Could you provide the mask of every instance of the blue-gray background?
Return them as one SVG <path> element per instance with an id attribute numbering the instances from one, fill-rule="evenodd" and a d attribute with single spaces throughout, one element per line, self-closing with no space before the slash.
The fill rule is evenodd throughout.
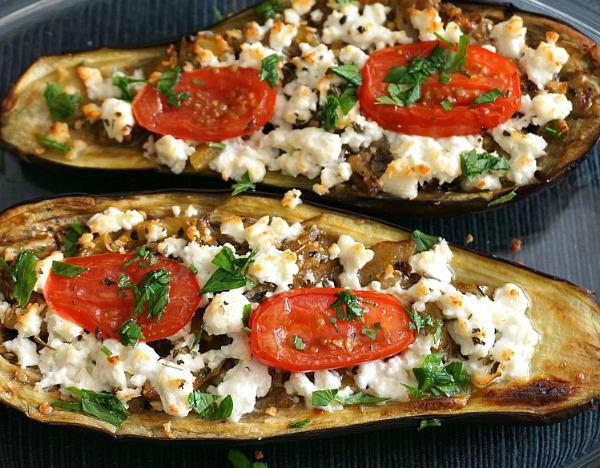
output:
<path id="1" fill-rule="evenodd" d="M 257 448 L 262 449 L 270 466 L 304 468 L 338 466 L 373 467 L 423 466 L 536 466 L 553 467 L 574 464 L 598 467 L 600 461 L 594 461 L 595 450 L 600 448 L 600 418 L 597 410 L 583 414 L 557 425 L 542 427 L 516 427 L 505 425 L 450 425 L 418 432 L 414 429 L 398 429 L 296 442 L 289 441 L 244 448 L 249 455 Z M 489 213 L 444 219 L 387 218 L 402 225 L 442 235 L 457 243 L 462 243 L 469 232 L 475 237 L 474 247 L 485 252 L 520 261 L 545 272 L 566 278 L 594 291 L 600 290 L 600 265 L 598 259 L 600 161 L 596 149 L 587 161 L 558 185 L 521 203 Z M 254 0 L 43 0 L 38 2 L 0 0 L 0 95 L 4 96 L 20 73 L 39 55 L 106 46 L 145 44 L 167 40 L 208 25 L 215 20 L 215 7 L 226 14 L 251 4 Z M 179 443 L 160 444 L 131 440 L 118 441 L 81 430 L 53 427 L 31 422 L 13 410 L 0 407 L 0 467 L 151 467 L 226 466 L 228 445 L 213 446 L 205 444 Z M 67 175 L 20 163 L 14 155 L 6 154 L 4 167 L 0 172 L 0 209 L 31 198 L 68 192 L 109 192 L 173 187 L 201 187 L 197 180 L 161 176 Z M 559 8 L 554 13 L 576 15 L 585 25 L 569 20 L 572 25 L 599 27 L 600 3 L 596 0 L 546 0 L 547 4 Z M 513 256 L 509 247 L 513 238 L 522 240 L 522 251 Z"/>

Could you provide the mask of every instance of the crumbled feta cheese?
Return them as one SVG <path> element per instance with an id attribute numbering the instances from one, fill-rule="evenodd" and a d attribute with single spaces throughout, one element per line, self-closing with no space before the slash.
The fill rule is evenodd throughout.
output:
<path id="1" fill-rule="evenodd" d="M 281 50 L 290 46 L 294 37 L 295 37 L 298 31 L 298 27 L 293 24 L 287 24 L 281 21 L 275 21 L 271 30 L 269 38 L 269 43 L 270 47 L 276 50 Z"/>
<path id="2" fill-rule="evenodd" d="M 523 56 L 519 63 L 531 81 L 540 89 L 544 89 L 547 83 L 553 79 L 559 73 L 563 66 L 569 60 L 569 55 L 564 48 L 555 45 L 559 37 L 557 33 L 549 31 L 546 35 L 546 42 L 541 41 L 536 49 L 525 46 Z"/>
<path id="3" fill-rule="evenodd" d="M 164 411 L 168 414 L 185 418 L 191 409 L 188 400 L 188 395 L 194 391 L 193 384 L 195 379 L 192 373 L 187 369 L 181 368 L 161 359 L 158 373 L 155 382 L 153 382 L 155 389 L 160 396 Z"/>
<path id="4" fill-rule="evenodd" d="M 49 310 L 46 311 L 45 321 L 47 325 L 48 337 L 47 343 L 50 347 L 54 347 L 59 344 L 73 342 L 83 334 L 83 328 L 82 328 L 68 320 L 64 319 L 59 315 Z"/>
<path id="5" fill-rule="evenodd" d="M 462 181 L 461 186 L 465 191 L 478 190 L 482 191 L 487 190 L 496 190 L 501 188 L 502 186 L 499 175 L 493 174 L 481 174 L 474 177 L 470 180 L 466 179 Z"/>
<path id="6" fill-rule="evenodd" d="M 90 229 L 92 233 L 103 234 L 115 232 L 122 230 L 130 230 L 138 224 L 144 222 L 146 216 L 143 212 L 135 210 L 128 210 L 124 212 L 115 207 L 110 207 L 103 212 L 95 214 L 87 221 L 87 225 Z"/>
<path id="7" fill-rule="evenodd" d="M 320 175 L 321 183 L 313 185 L 313 190 L 317 193 L 321 195 L 328 193 L 329 189 L 350 179 L 352 175 L 352 169 L 350 164 L 346 162 L 338 162 L 340 163 L 323 168 Z"/>
<path id="8" fill-rule="evenodd" d="M 358 289 L 361 287 L 358 275 L 358 271 L 374 258 L 374 252 L 368 249 L 361 243 L 356 241 L 350 236 L 344 234 L 339 237 L 337 243 L 332 244 L 329 250 L 330 258 L 332 259 L 339 258 L 340 263 L 345 271 L 339 275 L 340 286 L 347 288 Z"/>
<path id="9" fill-rule="evenodd" d="M 340 50 L 339 55 L 339 59 L 342 63 L 347 64 L 355 64 L 361 69 L 369 57 L 364 51 L 357 47 L 352 45 L 347 45 Z"/>
<path id="10" fill-rule="evenodd" d="M 250 248 L 254 250 L 263 251 L 267 250 L 272 246 L 278 247 L 283 241 L 294 240 L 298 238 L 303 230 L 301 223 L 296 223 L 289 225 L 283 218 L 264 216 L 255 223 L 247 227 L 244 232 L 247 241 Z"/>
<path id="11" fill-rule="evenodd" d="M 51 268 L 54 261 L 61 262 L 64 258 L 64 254 L 60 251 L 54 251 L 43 259 L 38 261 L 36 265 L 35 270 L 37 275 L 37 279 L 34 288 L 35 292 L 42 292 L 47 280 L 50 273 Z"/>
<path id="12" fill-rule="evenodd" d="M 416 387 L 418 382 L 413 373 L 412 369 L 421 366 L 425 358 L 431 354 L 431 347 L 433 343 L 432 335 L 418 335 L 414 342 L 403 352 L 387 360 L 378 360 L 360 364 L 355 377 L 355 383 L 360 390 L 377 396 L 399 401 L 408 401 L 410 397 L 405 385 Z"/>
<path id="13" fill-rule="evenodd" d="M 230 395 L 233 401 L 233 410 L 231 415 L 228 419 L 229 421 L 238 422 L 243 415 L 253 411 L 256 403 L 256 398 L 263 397 L 270 391 L 272 380 L 267 367 L 254 360 L 246 361 L 240 362 L 234 367 L 226 372 L 221 383 L 213 391 L 217 394 L 223 397 Z"/>
<path id="14" fill-rule="evenodd" d="M 362 148 L 366 148 L 383 137 L 383 130 L 376 122 L 366 119 L 362 114 L 358 114 L 352 125 L 346 127 L 344 131 L 341 135 L 342 144 L 348 145 L 353 151 L 358 151 Z"/>
<path id="15" fill-rule="evenodd" d="M 262 180 L 266 173 L 266 166 L 271 160 L 273 156 L 271 151 L 267 148 L 263 148 L 254 140 L 250 140 L 246 141 L 241 138 L 236 138 L 225 141 L 226 147 L 220 152 L 218 156 L 210 161 L 209 166 L 212 170 L 219 172 L 224 180 L 228 180 L 231 178 L 235 180 L 240 180 L 244 174 L 248 173 L 249 178 L 253 182 L 258 182 Z M 256 135 L 264 136 L 260 132 Z"/>
<path id="16" fill-rule="evenodd" d="M 301 123 L 309 121 L 317 108 L 318 97 L 308 86 L 302 85 L 298 85 L 294 90 L 290 96 L 290 99 L 286 101 L 284 109 L 282 111 L 282 116 L 284 121 L 291 124 Z"/>
<path id="17" fill-rule="evenodd" d="M 71 138 L 68 124 L 64 122 L 54 122 L 46 136 L 50 139 L 63 144 L 66 144 Z"/>
<path id="18" fill-rule="evenodd" d="M 203 317 L 204 329 L 208 334 L 214 335 L 218 335 L 241 332 L 244 326 L 243 319 L 245 307 L 250 303 L 243 294 L 243 288 L 227 291 L 216 294 L 206 309 Z"/>
<path id="19" fill-rule="evenodd" d="M 3 344 L 7 351 L 14 353 L 17 357 L 20 367 L 23 368 L 39 365 L 39 356 L 37 352 L 37 348 L 35 342 L 21 335 L 19 335 L 12 340 L 6 341 Z"/>
<path id="20" fill-rule="evenodd" d="M 413 8 L 409 9 L 409 15 L 413 27 L 419 31 L 419 39 L 422 41 L 430 41 L 438 39 L 437 35 L 450 42 L 457 43 L 462 35 L 460 28 L 455 22 L 449 22 L 445 29 L 437 9 L 433 7 L 428 7 L 422 10 Z"/>
<path id="21" fill-rule="evenodd" d="M 287 191 L 281 201 L 282 206 L 287 207 L 285 208 L 295 209 L 298 205 L 302 204 L 301 196 L 302 192 L 296 188 L 291 190 Z"/>
<path id="22" fill-rule="evenodd" d="M 305 373 L 292 373 L 289 379 L 284 385 L 287 393 L 291 395 L 297 394 L 303 397 L 307 408 L 312 409 L 312 393 L 318 390 L 323 390 L 340 389 L 342 381 L 341 375 L 334 370 L 314 371 L 314 384 Z M 339 411 L 343 410 L 343 405 L 336 402 L 332 402 L 327 406 L 318 408 L 328 412 Z M 352 392 L 351 387 L 346 387 L 337 394 L 341 396 L 349 396 Z"/>
<path id="23" fill-rule="evenodd" d="M 304 15 L 310 12 L 316 2 L 316 0 L 292 0 L 292 8 L 300 15 Z"/>
<path id="24" fill-rule="evenodd" d="M 453 255 L 446 241 L 442 240 L 436 244 L 430 249 L 411 256 L 409 260 L 409 264 L 414 271 L 423 276 L 440 280 L 445 283 L 450 283 L 452 279 L 452 272 L 450 268 L 449 263 Z"/>
<path id="25" fill-rule="evenodd" d="M 157 249 L 159 253 L 167 257 L 181 257 L 183 248 L 187 245 L 187 241 L 184 238 L 168 237 L 158 244 Z"/>
<path id="26" fill-rule="evenodd" d="M 262 60 L 269 56 L 277 53 L 277 51 L 264 46 L 261 42 L 256 42 L 251 44 L 245 43 L 241 44 L 241 49 L 239 61 L 239 66 L 242 67 L 261 69 Z"/>
<path id="27" fill-rule="evenodd" d="M 356 46 L 364 50 L 381 48 L 398 43 L 406 44 L 411 42 L 404 31 L 393 31 L 385 27 L 386 19 L 390 8 L 378 3 L 365 5 L 361 14 L 359 6 L 353 3 L 346 3 L 338 10 L 334 10 L 328 17 L 324 24 L 322 34 L 322 40 L 326 45 L 339 41 Z"/>
<path id="28" fill-rule="evenodd" d="M 225 218 L 221 221 L 220 228 L 220 232 L 233 238 L 235 242 L 239 243 L 243 243 L 246 239 L 244 230 L 244 226 L 242 218 L 234 215 Z"/>
<path id="29" fill-rule="evenodd" d="M 322 44 L 313 47 L 307 43 L 302 42 L 299 46 L 301 55 L 293 57 L 291 61 L 295 65 L 296 69 L 297 82 L 302 85 L 305 85 L 312 89 L 316 88 L 319 81 L 323 79 L 330 68 L 337 65 L 337 61 L 333 52 L 326 45 Z"/>
<path id="30" fill-rule="evenodd" d="M 247 23 L 244 29 L 244 36 L 246 40 L 246 43 L 250 43 L 250 44 L 262 41 L 268 31 L 269 31 L 273 24 L 273 20 L 269 19 L 264 25 L 260 25 L 254 21 Z"/>
<path id="31" fill-rule="evenodd" d="M 113 139 L 120 143 L 131 134 L 132 129 L 135 123 L 132 111 L 132 104 L 126 101 L 114 98 L 109 98 L 102 103 L 101 112 L 101 118 L 108 137 Z"/>
<path id="32" fill-rule="evenodd" d="M 418 194 L 418 186 L 435 179 L 442 183 L 451 182 L 461 174 L 460 153 L 482 148 L 482 138 L 478 136 L 458 136 L 447 138 L 434 139 L 427 137 L 407 135 L 385 131 L 384 133 L 390 142 L 390 150 L 394 159 L 387 167 L 385 173 L 380 179 L 383 191 L 407 199 L 415 199 Z"/>
<path id="33" fill-rule="evenodd" d="M 121 98 L 121 90 L 112 84 L 112 77 L 104 79 L 99 69 L 81 66 L 76 68 L 76 73 L 84 84 L 86 88 L 87 97 L 91 100 L 106 100 L 112 98 Z"/>
<path id="34" fill-rule="evenodd" d="M 216 369 L 225 359 L 230 358 L 245 362 L 250 360 L 251 354 L 248 336 L 245 332 L 240 334 L 232 334 L 228 336 L 233 340 L 230 344 L 223 346 L 219 349 L 212 349 L 202 354 L 202 356 L 207 366 L 212 370 Z"/>
<path id="35" fill-rule="evenodd" d="M 175 138 L 169 135 L 166 135 L 157 140 L 154 146 L 158 160 L 162 164 L 167 166 L 176 174 L 180 174 L 185 168 L 188 158 L 194 153 L 195 148 L 189 145 L 183 140 Z"/>
<path id="36" fill-rule="evenodd" d="M 531 108 L 532 113 L 534 116 L 532 119 L 533 124 L 542 126 L 543 125 L 550 121 L 558 119 L 564 119 L 572 112 L 572 104 L 565 95 L 556 93 L 543 93 L 534 97 L 532 101 Z"/>
<path id="37" fill-rule="evenodd" d="M 270 283 L 277 286 L 277 292 L 288 290 L 292 284 L 294 276 L 299 272 L 299 268 L 296 263 L 297 259 L 297 254 L 289 250 L 282 251 L 271 245 L 267 250 L 259 252 L 248 270 L 248 274 L 253 277 L 260 283 Z"/>
<path id="38" fill-rule="evenodd" d="M 145 236 L 147 242 L 157 242 L 166 238 L 168 234 L 166 229 L 159 221 L 155 220 L 151 220 L 146 227 L 146 231 Z"/>
<path id="39" fill-rule="evenodd" d="M 301 22 L 301 16 L 293 9 L 289 8 L 284 10 L 284 17 L 285 23 L 292 25 L 298 26 Z"/>
<path id="40" fill-rule="evenodd" d="M 489 36 L 493 39 L 500 54 L 508 58 L 517 59 L 522 56 L 525 45 L 525 41 L 527 30 L 523 25 L 523 19 L 519 16 L 514 15 L 508 20 L 494 25 Z"/>
<path id="41" fill-rule="evenodd" d="M 40 334 L 42 321 L 41 313 L 45 307 L 35 303 L 31 303 L 21 310 L 16 319 L 15 328 L 18 332 L 20 336 L 26 338 L 39 335 Z"/>
<path id="42" fill-rule="evenodd" d="M 217 268 L 217 266 L 211 263 L 215 256 L 221 251 L 223 247 L 218 245 L 199 245 L 196 241 L 192 241 L 181 249 L 179 257 L 182 259 L 185 265 L 193 265 L 198 272 L 196 276 L 201 286 L 205 284 Z M 225 244 L 230 248 L 235 252 L 233 245 Z"/>

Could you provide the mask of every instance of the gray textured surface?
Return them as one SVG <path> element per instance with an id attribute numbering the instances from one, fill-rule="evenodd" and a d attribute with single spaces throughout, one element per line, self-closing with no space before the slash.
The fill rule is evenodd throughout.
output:
<path id="1" fill-rule="evenodd" d="M 368 434 L 257 446 L 264 451 L 270 466 L 303 468 L 333 466 L 377 467 L 415 466 L 537 466 L 552 467 L 569 465 L 600 446 L 599 412 L 590 412 L 553 426 L 537 427 L 487 426 L 483 425 L 451 426 L 420 432 L 410 429 L 380 431 Z M 511 238 L 522 239 L 523 249 L 515 258 L 542 271 L 564 277 L 592 290 L 600 291 L 600 265 L 597 252 L 597 236 L 600 229 L 600 162 L 595 151 L 587 161 L 559 185 L 521 203 L 486 214 L 429 220 L 412 218 L 389 219 L 403 225 L 442 235 L 461 244 L 468 233 L 474 234 L 476 249 L 513 259 L 510 249 Z M 86 2 L 71 0 L 45 0 L 25 10 L 20 9 L 32 2 L 0 0 L 0 94 L 4 95 L 20 72 L 39 55 L 110 45 L 156 42 L 198 29 L 213 21 L 215 4 L 224 12 L 231 12 L 253 2 L 249 1 L 119 0 Z M 118 441 L 79 430 L 51 427 L 31 422 L 21 415 L 2 407 L 0 411 L 0 467 L 85 467 L 142 466 L 149 467 L 218 466 L 225 464 L 227 448 L 195 444 L 155 444 L 138 441 Z M 198 180 L 145 176 L 132 177 L 65 175 L 22 164 L 7 153 L 5 170 L 0 173 L 0 208 L 35 197 L 74 191 L 102 192 L 171 187 L 199 187 Z M 600 14 L 600 2 L 592 0 L 569 1 L 549 0 L 552 5 L 563 5 L 563 11 L 580 15 L 584 21 L 594 21 Z"/>

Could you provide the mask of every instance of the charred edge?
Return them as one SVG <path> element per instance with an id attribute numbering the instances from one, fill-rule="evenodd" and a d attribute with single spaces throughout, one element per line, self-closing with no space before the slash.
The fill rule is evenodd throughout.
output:
<path id="1" fill-rule="evenodd" d="M 540 379 L 521 386 L 499 389 L 494 389 L 486 391 L 482 394 L 482 397 L 497 404 L 508 404 L 525 403 L 534 406 L 542 406 L 566 400 L 574 393 L 575 388 L 571 383 L 560 380 Z"/>

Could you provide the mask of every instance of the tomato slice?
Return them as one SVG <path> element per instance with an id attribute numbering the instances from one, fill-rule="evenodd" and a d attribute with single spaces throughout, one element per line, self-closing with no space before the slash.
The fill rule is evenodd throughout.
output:
<path id="1" fill-rule="evenodd" d="M 91 332 L 101 331 L 104 338 L 118 338 L 119 334 L 114 330 L 129 318 L 136 302 L 133 293 L 130 289 L 120 289 L 116 284 L 121 274 L 127 274 L 136 285 L 147 273 L 160 268 L 167 268 L 171 276 L 169 299 L 162 318 L 159 322 L 147 318 L 147 305 L 136 320 L 143 332 L 146 341 L 155 341 L 175 334 L 189 322 L 196 311 L 201 300 L 200 287 L 195 276 L 186 266 L 163 257 L 157 257 L 157 263 L 146 268 L 138 265 L 137 261 L 122 269 L 123 264 L 134 257 L 130 254 L 102 254 L 94 256 L 69 258 L 63 261 L 88 269 L 74 277 L 69 277 L 50 274 L 44 288 L 44 295 L 50 309 L 57 314 Z"/>
<path id="2" fill-rule="evenodd" d="M 518 69 L 512 61 L 481 47 L 469 45 L 465 70 L 470 76 L 455 73 L 448 84 L 444 84 L 439 81 L 439 74 L 432 74 L 421 86 L 421 99 L 412 105 L 403 107 L 377 104 L 375 99 L 388 94 L 387 89 L 388 83 L 383 81 L 392 66 L 407 66 L 415 56 L 429 56 L 435 46 L 449 47 L 438 41 L 428 41 L 382 49 L 371 54 L 362 70 L 363 84 L 359 91 L 360 107 L 364 115 L 373 120 L 385 129 L 407 134 L 435 137 L 446 137 L 479 133 L 484 129 L 493 128 L 507 120 L 518 110 L 521 101 L 520 80 Z M 474 105 L 474 99 L 495 88 L 502 90 L 506 93 L 490 104 Z M 445 99 L 454 104 L 452 110 L 444 110 L 440 104 Z"/>
<path id="3" fill-rule="evenodd" d="M 304 372 L 353 366 L 363 362 L 379 359 L 399 353 L 408 347 L 414 340 L 414 332 L 409 328 L 410 320 L 401 303 L 391 296 L 380 293 L 364 291 L 351 291 L 359 298 L 364 309 L 364 321 L 354 320 L 337 320 L 334 327 L 329 318 L 336 318 L 336 313 L 331 307 L 341 289 L 333 288 L 311 288 L 296 290 L 275 295 L 261 303 L 257 310 L 252 313 L 250 322 L 251 330 L 251 350 L 255 358 L 269 366 L 293 372 Z M 361 331 L 365 328 L 373 328 L 377 322 L 381 326 L 376 332 L 373 340 Z M 304 349 L 297 349 L 294 337 L 299 337 L 304 345 Z"/>
<path id="4" fill-rule="evenodd" d="M 276 97 L 276 92 L 264 81 L 260 80 L 258 70 L 250 68 L 231 67 L 204 68 L 190 72 L 183 72 L 175 88 L 176 93 L 187 92 L 191 98 L 181 101 L 180 107 L 169 106 L 164 95 L 157 90 L 155 86 L 147 86 L 139 92 L 133 103 L 133 113 L 137 123 L 151 132 L 202 142 L 214 142 L 250 134 L 264 126 L 273 116 Z"/>

